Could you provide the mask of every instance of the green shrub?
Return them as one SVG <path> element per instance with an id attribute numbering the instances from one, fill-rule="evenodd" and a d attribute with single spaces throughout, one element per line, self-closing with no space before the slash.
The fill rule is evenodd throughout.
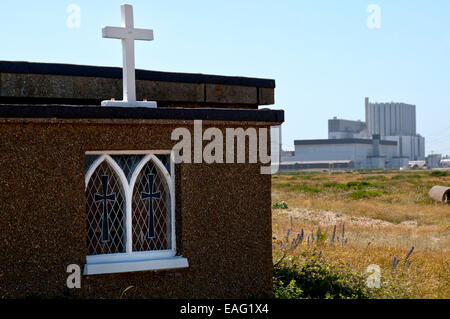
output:
<path id="1" fill-rule="evenodd" d="M 393 180 L 397 180 L 406 179 L 416 178 L 419 179 L 425 177 L 424 175 L 417 173 L 405 173 L 401 174 L 394 175 L 390 178 Z"/>
<path id="2" fill-rule="evenodd" d="M 430 174 L 430 176 L 435 177 L 444 177 L 449 176 L 449 173 L 447 171 L 443 171 L 435 170 L 437 171 L 432 171 Z"/>
<path id="3" fill-rule="evenodd" d="M 352 199 L 356 200 L 372 198 L 377 197 L 382 195 L 382 192 L 377 190 L 360 190 L 353 192 L 348 196 Z"/>
<path id="4" fill-rule="evenodd" d="M 387 180 L 387 177 L 383 175 L 376 175 L 372 176 L 365 176 L 359 179 L 364 180 L 379 180 L 383 181 Z"/>
<path id="5" fill-rule="evenodd" d="M 277 202 L 273 205 L 272 206 L 273 209 L 287 209 L 288 207 L 288 206 L 284 201 L 282 202 Z"/>
<path id="6" fill-rule="evenodd" d="M 330 188 L 346 189 L 347 187 L 347 185 L 346 184 L 342 184 L 332 181 L 334 182 L 327 182 L 323 184 L 323 187 Z"/>
<path id="7" fill-rule="evenodd" d="M 292 279 L 287 285 L 281 280 L 277 280 L 279 281 L 274 281 L 274 286 L 273 290 L 274 294 L 274 297 L 278 299 L 301 299 L 303 295 L 303 291 L 298 287 L 296 281 Z"/>
<path id="8" fill-rule="evenodd" d="M 296 191 L 300 191 L 306 193 L 312 193 L 310 194 L 320 193 L 321 191 L 321 190 L 315 187 L 313 187 L 305 185 L 297 185 L 293 187 L 288 190 L 292 192 Z"/>
<path id="9" fill-rule="evenodd" d="M 274 268 L 274 296 L 277 298 L 294 298 L 298 299 L 305 298 L 321 299 L 330 298 L 342 299 L 353 298 L 358 299 L 371 297 L 366 287 L 364 277 L 353 273 L 346 269 L 339 269 L 333 265 L 322 263 L 314 258 L 302 265 L 284 263 Z"/>
<path id="10" fill-rule="evenodd" d="M 322 185 L 325 187 L 337 187 L 335 186 L 339 185 L 339 183 L 332 181 L 334 182 L 327 182 Z"/>
<path id="11" fill-rule="evenodd" d="M 366 181 L 351 181 L 346 184 L 348 188 L 358 188 L 373 187 L 377 187 L 377 185 L 371 183 Z"/>

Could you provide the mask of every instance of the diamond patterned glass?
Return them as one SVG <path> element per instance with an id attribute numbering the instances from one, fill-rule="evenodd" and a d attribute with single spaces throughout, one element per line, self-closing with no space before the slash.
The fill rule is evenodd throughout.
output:
<path id="1" fill-rule="evenodd" d="M 117 163 L 121 168 L 123 172 L 127 178 L 128 182 L 130 182 L 132 174 L 133 174 L 136 167 L 142 159 L 143 159 L 144 155 L 115 155 L 111 156 Z"/>
<path id="2" fill-rule="evenodd" d="M 159 154 L 155 155 L 161 162 L 165 167 L 169 173 L 170 174 L 172 174 L 170 164 L 170 156 L 166 154 Z"/>
<path id="3" fill-rule="evenodd" d="M 117 175 L 107 162 L 103 161 L 96 169 L 87 185 L 86 192 L 87 222 L 87 255 L 122 253 L 126 251 L 126 234 L 125 219 L 126 213 L 125 196 L 123 188 Z M 108 240 L 104 242 L 102 234 L 103 219 L 106 212 L 107 218 L 107 223 L 109 230 Z M 103 193 L 103 187 L 106 187 L 106 194 Z M 106 211 L 104 211 L 104 206 L 106 202 Z M 102 200 L 101 197 L 110 198 Z M 103 177 L 107 175 L 107 180 Z"/>
<path id="4" fill-rule="evenodd" d="M 151 160 L 143 168 L 137 177 L 135 186 L 133 191 L 132 214 L 132 246 L 133 251 L 166 250 L 171 248 L 171 210 L 170 191 L 163 174 Z M 151 211 L 153 212 L 153 231 L 149 228 L 152 226 L 150 221 Z M 153 237 L 148 236 L 153 233 Z M 150 208 L 152 204 L 152 210 Z"/>
<path id="5" fill-rule="evenodd" d="M 85 158 L 85 174 L 86 174 L 90 167 L 97 158 L 99 158 L 99 155 L 86 155 Z"/>

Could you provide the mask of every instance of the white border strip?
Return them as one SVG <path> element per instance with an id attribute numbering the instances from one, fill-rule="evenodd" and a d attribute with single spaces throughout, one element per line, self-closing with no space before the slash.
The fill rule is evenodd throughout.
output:
<path id="1" fill-rule="evenodd" d="M 90 264 L 86 264 L 84 268 L 84 275 L 104 274 L 129 272 L 138 271 L 160 270 L 165 269 L 174 269 L 185 268 L 189 267 L 187 258 L 181 257 L 174 257 L 167 259 L 148 260 L 134 261 L 120 262 L 108 263 Z"/>

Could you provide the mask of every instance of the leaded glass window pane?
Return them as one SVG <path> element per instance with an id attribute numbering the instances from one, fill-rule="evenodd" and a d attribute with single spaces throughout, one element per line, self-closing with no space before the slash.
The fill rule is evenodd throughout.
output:
<path id="1" fill-rule="evenodd" d="M 170 161 L 170 155 L 166 154 L 158 154 L 156 155 L 155 155 L 161 162 L 165 167 L 169 173 L 170 174 L 172 174 L 171 170 Z"/>
<path id="2" fill-rule="evenodd" d="M 99 158 L 99 155 L 86 155 L 85 158 L 85 175 L 89 169 L 94 162 L 95 160 Z"/>
<path id="3" fill-rule="evenodd" d="M 130 154 L 110 155 L 106 154 L 94 155 L 86 155 L 86 197 L 87 211 L 86 215 L 87 223 L 87 255 L 91 256 L 124 253 L 160 251 L 173 249 L 172 218 L 171 196 L 172 178 L 171 159 L 169 154 L 149 154 Z M 131 232 L 127 234 L 127 227 L 131 227 Z M 166 177 L 164 168 L 170 173 Z"/>
<path id="4" fill-rule="evenodd" d="M 128 181 L 129 182 L 134 171 L 136 167 L 140 162 L 143 159 L 144 155 L 114 155 L 112 156 L 111 156 L 117 163 L 120 166 Z"/>
<path id="5" fill-rule="evenodd" d="M 163 174 L 151 160 L 143 167 L 137 178 L 133 192 L 132 207 L 132 233 L 133 251 L 166 250 L 171 248 L 171 205 L 169 188 Z"/>
<path id="6" fill-rule="evenodd" d="M 116 172 L 111 167 L 107 161 L 103 161 L 96 169 L 89 181 L 86 190 L 87 224 L 87 255 L 122 253 L 126 251 L 126 234 L 125 219 L 126 213 L 125 196 L 124 191 Z"/>

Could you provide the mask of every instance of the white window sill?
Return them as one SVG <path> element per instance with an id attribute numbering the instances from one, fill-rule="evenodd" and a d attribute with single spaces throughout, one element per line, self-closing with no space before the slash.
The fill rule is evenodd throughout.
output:
<path id="1" fill-rule="evenodd" d="M 87 263 L 84 268 L 84 275 L 104 274 L 117 273 L 140 271 L 160 270 L 169 269 L 174 269 L 185 268 L 189 267 L 187 258 L 179 256 L 173 256 L 175 257 L 157 259 L 137 260 L 131 260 L 97 263 Z"/>

